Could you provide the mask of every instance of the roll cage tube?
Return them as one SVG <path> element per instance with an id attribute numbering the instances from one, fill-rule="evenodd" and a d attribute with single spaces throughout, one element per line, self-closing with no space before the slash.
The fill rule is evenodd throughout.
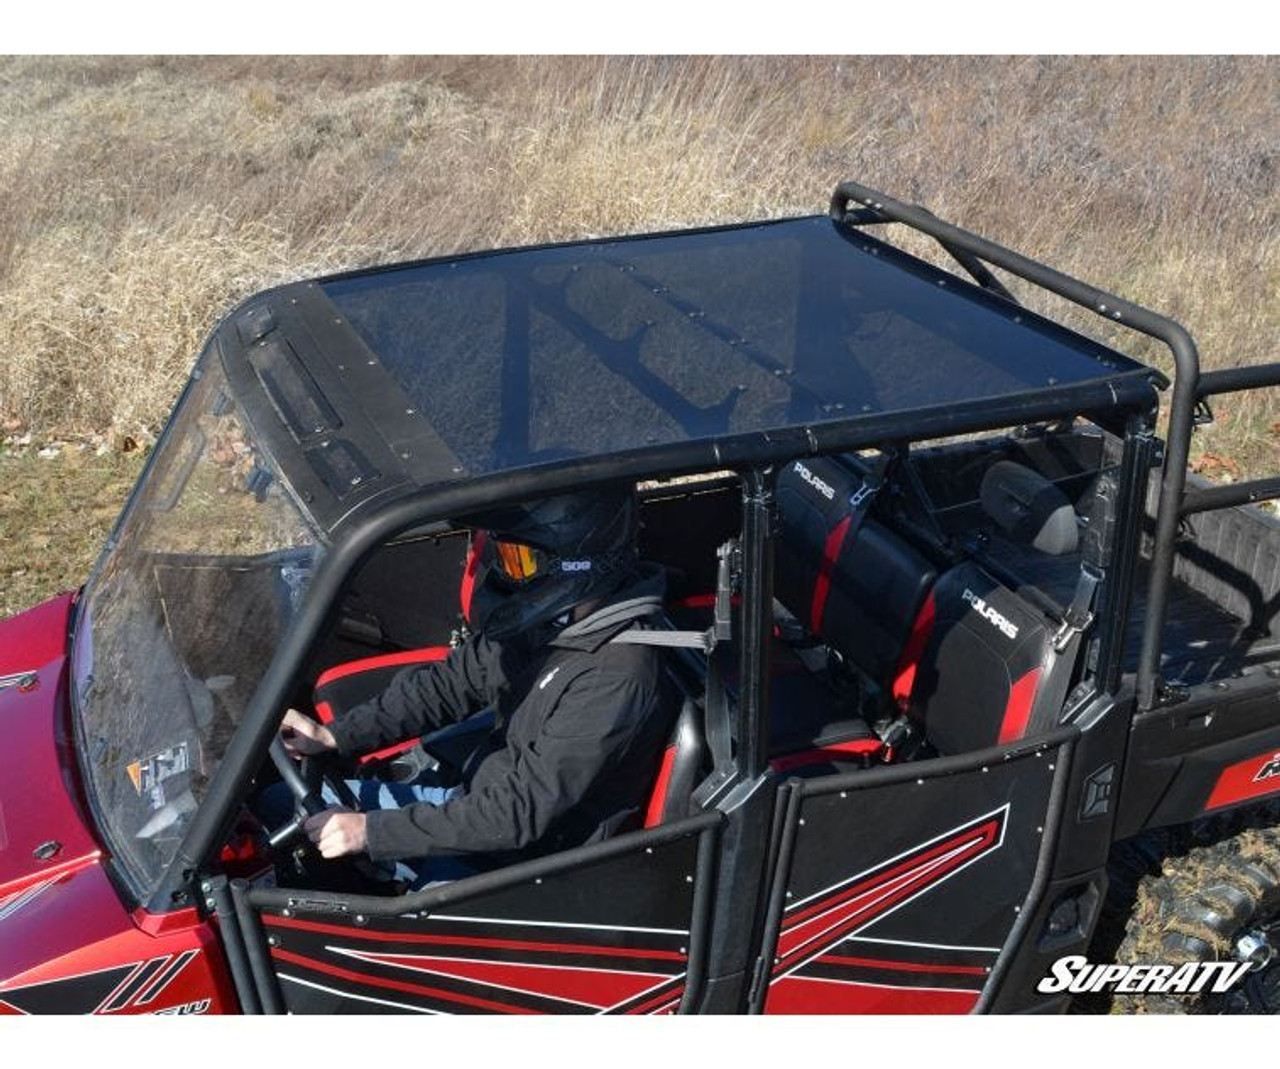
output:
<path id="1" fill-rule="evenodd" d="M 837 186 L 829 211 L 835 222 L 848 226 L 900 222 L 932 237 L 955 256 L 957 249 L 1061 296 L 1111 322 L 1157 339 L 1169 347 L 1174 360 L 1175 374 L 1157 515 L 1147 606 L 1138 664 L 1137 699 L 1139 710 L 1150 709 L 1165 697 L 1158 668 L 1177 531 L 1185 486 L 1191 434 L 1199 389 L 1199 356 L 1193 339 L 1185 328 L 1164 316 L 1067 275 L 1016 252 L 943 221 L 922 207 L 909 205 L 850 180 Z M 854 202 L 862 207 L 850 212 Z"/>
<path id="2" fill-rule="evenodd" d="M 664 478 L 730 468 L 740 472 L 780 464 L 799 456 L 854 450 L 893 440 L 973 433 L 1093 411 L 1127 412 L 1149 411 L 1156 402 L 1156 384 L 1164 377 L 1150 368 L 1144 374 L 1085 381 L 954 404 L 936 404 L 914 409 L 852 414 L 845 417 L 637 448 L 503 471 L 426 486 L 406 485 L 350 510 L 330 531 L 330 545 L 313 577 L 303 606 L 284 634 L 175 857 L 143 904 L 162 912 L 190 902 L 193 878 L 215 853 L 234 821 L 237 807 L 268 750 L 284 700 L 296 684 L 306 656 L 350 577 L 377 545 L 401 530 L 477 510 L 499 499 L 526 499 L 623 479 Z"/>

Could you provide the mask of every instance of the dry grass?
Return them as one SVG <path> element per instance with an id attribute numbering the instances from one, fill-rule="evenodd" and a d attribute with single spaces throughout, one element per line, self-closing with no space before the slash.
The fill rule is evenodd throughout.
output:
<path id="1" fill-rule="evenodd" d="M 141 470 L 141 451 L 115 452 L 96 457 L 91 450 L 68 449 L 54 459 L 44 459 L 32 450 L 21 455 L 0 453 L 0 619 L 20 612 L 60 592 L 78 588 L 84 581 L 120 511 L 123 502 Z"/>
<path id="2" fill-rule="evenodd" d="M 837 180 L 855 177 L 1175 317 L 1194 333 L 1207 367 L 1275 360 L 1280 272 L 1276 159 L 1280 130 L 1280 66 L 1274 58 L 565 58 L 23 58 L 0 59 L 0 422 L 46 438 L 92 432 L 146 439 L 161 425 L 201 343 L 223 311 L 263 285 L 329 270 L 470 248 L 823 210 Z M 1275 466 L 1280 407 L 1272 393 L 1220 404 L 1221 424 L 1204 435 L 1200 449 L 1237 458 L 1245 471 Z"/>

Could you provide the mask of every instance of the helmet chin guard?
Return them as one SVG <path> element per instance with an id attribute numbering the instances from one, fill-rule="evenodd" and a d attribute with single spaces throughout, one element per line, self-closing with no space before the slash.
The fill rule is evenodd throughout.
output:
<path id="1" fill-rule="evenodd" d="M 497 509 L 467 519 L 468 525 L 488 530 L 489 536 L 472 600 L 472 619 L 480 631 L 491 638 L 503 639 L 553 620 L 581 603 L 613 593 L 633 574 L 637 561 L 635 542 L 638 509 L 631 486 L 614 486 L 556 496 L 525 504 Z M 498 541 L 528 545 L 549 559 L 539 575 L 518 584 L 508 581 L 493 558 L 493 544 Z"/>

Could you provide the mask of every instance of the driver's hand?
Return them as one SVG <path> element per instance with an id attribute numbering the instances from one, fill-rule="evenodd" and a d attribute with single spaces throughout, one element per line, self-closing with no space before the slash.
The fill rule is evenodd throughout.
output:
<path id="1" fill-rule="evenodd" d="M 311 816 L 304 823 L 303 827 L 311 841 L 316 845 L 321 855 L 326 858 L 335 858 L 364 851 L 367 846 L 367 815 L 340 808 L 335 808 Z"/>
<path id="2" fill-rule="evenodd" d="M 295 757 L 316 755 L 336 749 L 336 741 L 329 729 L 294 709 L 290 708 L 283 718 L 280 731 L 281 738 L 287 753 Z"/>

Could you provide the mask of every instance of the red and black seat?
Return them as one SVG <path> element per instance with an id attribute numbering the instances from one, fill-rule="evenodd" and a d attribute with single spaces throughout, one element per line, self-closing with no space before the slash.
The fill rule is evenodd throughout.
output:
<path id="1" fill-rule="evenodd" d="M 1009 742 L 1050 727 L 1056 719 L 1075 657 L 1061 655 L 1053 644 L 1061 623 L 1004 585 L 973 559 L 938 574 L 928 560 L 889 528 L 863 513 L 865 479 L 856 465 L 834 458 L 814 458 L 790 465 L 778 478 L 778 498 L 781 533 L 774 586 L 779 600 L 817 636 L 877 684 L 918 727 L 938 754 L 953 754 Z M 1074 540 L 1058 536 L 1053 542 L 1055 552 L 1074 550 Z M 1045 526 L 1028 524 L 1034 538 Z M 1051 510 L 1056 530 L 1064 518 Z"/>

